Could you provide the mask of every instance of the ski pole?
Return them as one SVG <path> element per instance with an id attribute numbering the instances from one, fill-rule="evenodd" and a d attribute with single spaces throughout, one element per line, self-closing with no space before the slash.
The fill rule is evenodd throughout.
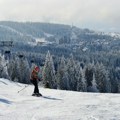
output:
<path id="1" fill-rule="evenodd" d="M 18 91 L 18 93 L 22 91 L 30 85 L 26 85 L 25 87 Z"/>

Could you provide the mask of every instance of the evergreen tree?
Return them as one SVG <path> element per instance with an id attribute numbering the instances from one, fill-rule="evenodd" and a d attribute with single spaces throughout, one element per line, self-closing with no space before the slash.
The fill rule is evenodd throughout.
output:
<path id="1" fill-rule="evenodd" d="M 99 92 L 98 88 L 97 90 L 97 85 L 95 77 L 95 74 L 93 74 L 93 78 L 92 83 L 91 92 Z"/>
<path id="2" fill-rule="evenodd" d="M 101 64 L 97 63 L 95 67 L 95 77 L 98 88 L 100 92 L 110 92 L 111 90 L 110 84 L 107 71 L 106 71 L 104 66 L 101 62 Z"/>
<path id="3" fill-rule="evenodd" d="M 82 88 L 83 92 L 87 92 L 87 82 L 85 78 L 85 70 L 81 68 L 80 69 L 82 77 L 82 81 L 83 85 Z"/>
<path id="4" fill-rule="evenodd" d="M 120 67 L 117 67 L 115 70 L 116 75 L 117 87 L 118 91 L 116 92 L 120 93 Z"/>
<path id="5" fill-rule="evenodd" d="M 78 65 L 80 64 L 77 64 L 77 69 L 78 67 L 77 74 L 78 74 L 77 77 L 78 78 L 77 81 L 77 91 L 86 92 L 87 91 L 86 82 L 84 74 L 84 70 Z"/>
<path id="6" fill-rule="evenodd" d="M 30 83 L 30 70 L 28 62 L 26 58 L 18 58 L 17 61 L 18 59 L 17 64 L 18 68 L 17 66 L 18 73 L 18 78 L 19 82 L 24 83 Z"/>
<path id="7" fill-rule="evenodd" d="M 17 71 L 16 67 L 17 69 L 16 61 L 12 59 L 9 61 L 8 68 L 8 73 L 10 77 L 10 78 L 13 82 L 17 77 Z"/>
<path id="8" fill-rule="evenodd" d="M 0 55 L 0 77 L 3 78 L 1 77 L 9 79 L 8 71 L 7 67 L 8 63 L 9 62 L 5 60 L 4 56 Z"/>
<path id="9" fill-rule="evenodd" d="M 68 81 L 69 83 L 68 79 L 68 75 L 66 67 L 65 59 L 63 55 L 60 62 L 60 65 L 58 66 L 57 75 L 57 79 L 56 77 L 58 86 L 59 89 L 67 90 L 69 88 L 68 85 L 69 85 Z"/>
<path id="10" fill-rule="evenodd" d="M 116 78 L 116 72 L 115 67 L 114 69 L 113 67 L 109 69 L 109 76 L 111 87 L 111 92 L 113 93 L 117 93 L 118 91 L 118 80 Z"/>
<path id="11" fill-rule="evenodd" d="M 88 89 L 92 87 L 92 83 L 94 70 L 94 65 L 92 64 L 88 64 L 85 68 L 85 78 L 87 83 L 87 87 L 88 91 L 90 90 Z"/>
<path id="12" fill-rule="evenodd" d="M 75 71 L 76 73 L 75 68 L 75 62 L 73 58 L 73 56 L 72 54 L 69 60 L 68 58 L 67 69 L 69 82 L 67 83 L 69 83 L 68 88 L 70 90 L 76 90 L 77 86 L 77 80 L 75 78 Z"/>
<path id="13" fill-rule="evenodd" d="M 45 64 L 43 68 L 42 74 L 44 83 L 45 85 L 48 84 L 50 85 L 47 85 L 51 88 L 57 88 L 57 85 L 55 75 L 55 71 L 52 57 L 50 54 L 49 50 L 46 56 Z"/>

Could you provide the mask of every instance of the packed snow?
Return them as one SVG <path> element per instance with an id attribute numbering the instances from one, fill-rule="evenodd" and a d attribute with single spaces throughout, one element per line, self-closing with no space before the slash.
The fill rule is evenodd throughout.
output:
<path id="1" fill-rule="evenodd" d="M 0 120 L 120 120 L 120 95 L 118 94 L 110 94 L 90 93 L 85 93 L 69 91 L 59 90 L 47 89 L 40 87 L 39 88 L 40 91 L 43 95 L 43 97 L 36 97 L 30 95 L 32 94 L 34 87 L 35 86 L 31 85 L 28 86 L 27 85 L 14 82 L 4 79 L 0 79 Z M 20 91 L 21 89 L 25 87 L 26 86 L 25 90 Z M 19 90 L 20 92 L 18 93 Z"/>

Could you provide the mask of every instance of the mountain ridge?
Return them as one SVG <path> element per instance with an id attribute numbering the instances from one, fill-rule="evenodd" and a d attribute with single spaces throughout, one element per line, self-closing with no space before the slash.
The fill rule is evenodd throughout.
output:
<path id="1" fill-rule="evenodd" d="M 4 21 L 0 22 L 0 41 L 13 41 L 15 45 L 15 50 L 19 48 L 20 49 L 24 47 L 24 49 L 22 50 L 26 51 L 27 46 L 29 50 L 30 52 L 31 50 L 31 48 L 28 47 L 31 47 L 32 45 L 32 49 L 39 49 L 42 52 L 49 51 L 47 50 L 54 49 L 59 50 L 60 48 L 61 52 L 63 50 L 69 52 L 66 54 L 74 53 L 78 54 L 80 52 L 84 53 L 87 52 L 91 53 L 102 52 L 119 52 L 120 50 L 120 34 L 118 33 L 108 33 L 95 31 L 87 29 L 82 29 L 74 26 L 59 24 L 46 23 L 34 22 L 15 22 L 7 21 Z"/>

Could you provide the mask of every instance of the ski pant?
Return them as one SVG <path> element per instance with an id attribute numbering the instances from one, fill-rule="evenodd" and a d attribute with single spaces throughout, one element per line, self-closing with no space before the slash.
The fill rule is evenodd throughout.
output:
<path id="1" fill-rule="evenodd" d="M 38 85 L 38 81 L 36 79 L 32 79 L 34 80 L 31 80 L 31 82 L 34 86 L 34 91 L 35 95 L 37 93 L 39 93 Z"/>

